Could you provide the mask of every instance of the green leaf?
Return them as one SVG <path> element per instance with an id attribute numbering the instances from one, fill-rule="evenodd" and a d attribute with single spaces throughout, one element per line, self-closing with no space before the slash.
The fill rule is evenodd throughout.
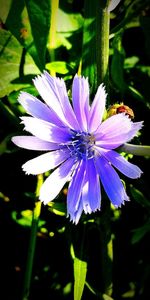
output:
<path id="1" fill-rule="evenodd" d="M 82 57 L 82 74 L 89 79 L 89 83 L 91 88 L 91 94 L 94 94 L 96 90 L 97 86 L 97 75 L 96 54 L 96 47 L 95 49 L 96 41 L 96 3 L 95 1 L 94 6 L 92 1 L 85 1 L 85 12 L 84 16 L 85 18 L 83 28 L 83 36 Z"/>
<path id="2" fill-rule="evenodd" d="M 73 34 L 81 29 L 83 25 L 83 16 L 82 18 L 81 14 L 73 14 L 69 13 L 69 14 L 65 12 L 59 8 L 58 11 L 56 29 L 56 42 L 55 46 L 56 48 L 64 46 L 67 50 L 71 49 L 72 48 L 72 44 L 69 39 Z"/>
<path id="3" fill-rule="evenodd" d="M 131 95 L 136 99 L 141 102 L 149 109 L 150 109 L 150 104 L 147 100 L 146 102 L 145 96 L 144 98 L 143 96 L 137 89 L 132 86 L 128 86 L 127 88 L 127 92 Z"/>
<path id="4" fill-rule="evenodd" d="M 137 17 L 140 15 L 141 17 L 141 11 L 147 8 L 148 5 L 149 7 L 149 0 L 142 1 L 140 0 L 134 0 L 136 1 L 131 1 L 128 3 L 129 1 L 124 1 L 124 5 L 121 7 L 124 7 L 125 11 L 125 15 L 124 17 L 118 25 L 113 28 L 112 27 L 111 33 L 115 33 L 123 29 L 132 27 L 139 26 L 139 21 Z"/>
<path id="5" fill-rule="evenodd" d="M 122 45 L 122 33 L 118 33 L 120 34 L 116 34 L 115 38 L 114 38 L 112 46 L 113 46 L 114 52 L 112 59 L 111 66 L 111 75 L 112 79 L 115 84 L 119 89 L 122 93 L 123 92 L 125 91 L 127 87 L 126 83 L 124 79 L 124 65 L 125 53 L 124 49 Z"/>
<path id="6" fill-rule="evenodd" d="M 46 67 L 50 72 L 53 71 L 59 74 L 64 74 L 73 73 L 74 69 L 74 65 L 73 63 L 71 64 L 67 64 L 66 62 L 62 61 L 58 61 L 54 62 L 51 62 L 46 64 Z"/>
<path id="7" fill-rule="evenodd" d="M 134 244 L 138 242 L 149 232 L 150 232 L 150 221 L 147 222 L 147 223 L 140 227 L 133 230 L 132 229 L 133 235 L 131 240 L 132 244 Z"/>
<path id="8" fill-rule="evenodd" d="M 132 68 L 139 62 L 139 58 L 136 56 L 131 56 L 133 57 L 129 57 L 124 60 L 124 69 L 128 69 Z"/>
<path id="9" fill-rule="evenodd" d="M 130 187 L 131 189 L 131 193 L 135 201 L 137 202 L 144 207 L 147 207 L 145 208 L 150 209 L 150 201 L 147 199 L 145 197 L 142 192 L 135 188 L 131 185 Z"/>
<path id="10" fill-rule="evenodd" d="M 103 299 L 104 300 L 115 300 L 113 298 L 106 294 L 104 294 L 102 295 Z"/>
<path id="11" fill-rule="evenodd" d="M 12 219 L 17 223 L 22 226 L 26 227 L 30 227 L 32 222 L 32 218 L 33 212 L 30 210 L 25 210 L 21 211 L 20 215 L 19 216 L 17 211 L 12 211 Z M 38 225 L 39 228 L 45 224 L 46 222 L 43 220 L 39 220 Z"/>
<path id="12" fill-rule="evenodd" d="M 9 95 L 12 91 L 16 91 L 22 89 L 22 88 L 30 86 L 30 84 L 28 83 L 21 82 L 19 79 L 17 83 L 14 82 L 15 79 L 19 77 L 19 70 L 21 57 L 23 49 L 19 43 L 13 35 L 8 31 L 1 29 L 0 30 L 0 97 L 4 97 L 5 95 Z M 25 75 L 30 74 L 35 74 L 39 73 L 39 69 L 37 68 L 29 54 L 26 55 L 26 60 L 24 70 Z"/>
<path id="13" fill-rule="evenodd" d="M 6 26 L 10 31 L 17 39 L 22 46 L 29 52 L 37 66 L 42 71 L 44 66 L 37 52 L 37 50 L 35 46 L 32 34 L 31 27 L 29 19 L 27 10 L 25 6 L 24 0 L 12 0 L 12 4 L 7 18 L 6 21 Z"/>
<path id="14" fill-rule="evenodd" d="M 66 205 L 63 203 L 53 202 L 49 202 L 48 205 L 50 211 L 55 214 L 61 216 L 65 216 L 66 214 Z"/>
<path id="15" fill-rule="evenodd" d="M 80 258 L 75 257 L 74 260 L 74 300 L 80 300 L 82 296 L 86 279 L 87 269 L 87 264 L 86 262 L 79 259 Z"/>
<path id="16" fill-rule="evenodd" d="M 82 18 L 81 14 L 69 14 L 60 9 L 58 9 L 57 22 L 57 32 L 72 32 L 78 30 L 82 27 L 83 23 L 83 16 Z"/>
<path id="17" fill-rule="evenodd" d="M 29 0 L 31 1 L 25 0 L 25 2 L 27 9 L 31 27 L 31 29 L 34 41 L 34 45 L 35 45 L 40 62 L 43 68 L 45 67 L 45 58 L 47 42 L 49 33 L 50 25 L 50 1 L 44 0 Z"/>
<path id="18" fill-rule="evenodd" d="M 6 20 L 11 6 L 12 0 L 6 0 L 8 1 L 4 0 L 0 0 L 0 18 L 4 24 Z"/>

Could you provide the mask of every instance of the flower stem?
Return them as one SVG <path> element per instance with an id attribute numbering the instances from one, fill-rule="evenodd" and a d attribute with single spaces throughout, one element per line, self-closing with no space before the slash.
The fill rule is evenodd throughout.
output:
<path id="1" fill-rule="evenodd" d="M 43 182 L 43 176 L 38 174 L 37 179 L 36 197 L 35 206 L 33 210 L 32 216 L 32 220 L 31 229 L 29 244 L 27 259 L 26 266 L 24 281 L 23 289 L 22 300 L 28 300 L 29 298 L 30 289 L 32 274 L 34 258 L 36 245 L 36 241 L 38 228 L 38 224 L 41 211 L 41 201 L 37 201 L 37 196 L 38 198 L 40 188 Z"/>
<path id="2" fill-rule="evenodd" d="M 51 0 L 51 19 L 50 28 L 49 39 L 47 47 L 49 51 L 50 56 L 50 60 L 53 61 L 55 61 L 55 53 L 56 37 L 56 29 L 57 15 L 59 4 L 59 0 Z M 51 75 L 53 75 L 52 73 Z"/>
<path id="3" fill-rule="evenodd" d="M 96 48 L 97 76 L 97 80 L 98 86 L 100 83 L 104 83 L 106 87 L 106 88 L 108 92 L 108 72 L 109 52 L 109 22 L 110 18 L 109 17 L 109 13 L 107 7 L 102 8 L 101 5 L 100 1 L 98 1 L 98 5 L 96 12 Z"/>
<path id="4" fill-rule="evenodd" d="M 125 144 L 118 148 L 119 152 L 124 152 L 135 155 L 141 156 L 145 156 L 150 157 L 150 146 L 142 145 L 136 145 L 125 143 Z"/>
<path id="5" fill-rule="evenodd" d="M 109 1 L 100 0 L 97 2 L 96 19 L 96 55 L 97 77 L 97 84 L 104 83 L 106 87 L 107 92 L 109 95 L 109 73 L 108 69 L 109 59 L 109 33 L 110 15 L 108 11 L 108 7 Z M 102 247 L 100 261 L 101 259 L 101 268 L 102 268 L 101 272 L 103 287 L 101 292 L 111 296 L 112 292 L 112 271 L 113 249 L 112 238 L 110 220 L 111 211 L 110 210 L 110 203 L 108 199 L 105 199 L 102 204 L 102 212 L 100 216 L 97 221 L 100 228 L 100 238 Z"/>
<path id="6" fill-rule="evenodd" d="M 103 82 L 108 90 L 108 70 L 109 48 L 109 13 L 107 7 L 109 1 L 92 0 L 94 1 L 85 0 L 84 9 L 84 17 L 83 36 L 82 59 L 82 74 L 89 78 L 89 82 L 91 87 L 92 94 L 96 94 L 95 93 L 99 84 Z"/>

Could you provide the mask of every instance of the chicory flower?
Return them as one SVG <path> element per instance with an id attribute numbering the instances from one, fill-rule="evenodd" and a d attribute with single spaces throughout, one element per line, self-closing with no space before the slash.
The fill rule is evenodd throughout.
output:
<path id="1" fill-rule="evenodd" d="M 64 81 L 56 77 L 52 77 L 45 71 L 41 76 L 37 76 L 34 80 L 35 86 L 44 101 L 44 102 L 25 92 L 22 92 L 19 97 L 19 101 L 30 116 L 21 117 L 22 122 L 25 126 L 25 130 L 32 134 L 31 136 L 16 136 L 11 139 L 17 146 L 28 149 L 46 151 L 46 153 L 28 161 L 22 166 L 23 170 L 28 174 L 40 174 L 53 169 L 54 170 L 46 179 L 41 188 L 39 198 L 45 204 L 55 199 L 65 184 L 69 181 L 67 197 L 67 213 L 73 223 L 77 224 L 83 211 L 89 214 L 101 209 L 101 185 L 102 184 L 109 199 L 115 207 L 120 207 L 124 202 L 129 200 L 122 182 L 117 174 L 116 169 L 129 178 L 138 178 L 142 173 L 138 166 L 131 163 L 114 150 L 123 144 L 131 140 L 142 127 L 142 122 L 132 122 L 130 118 L 123 113 L 114 115 L 102 122 L 106 101 L 106 92 L 103 83 L 99 86 L 92 104 L 90 106 L 89 97 L 89 87 L 88 80 L 83 77 L 76 75 L 73 80 L 72 91 L 72 104 L 70 103 Z"/>

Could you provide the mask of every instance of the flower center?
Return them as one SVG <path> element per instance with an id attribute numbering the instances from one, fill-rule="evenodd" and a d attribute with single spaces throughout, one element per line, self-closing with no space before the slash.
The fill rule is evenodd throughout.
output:
<path id="1" fill-rule="evenodd" d="M 92 135 L 86 132 L 79 132 L 73 131 L 72 139 L 68 146 L 69 150 L 70 148 L 71 154 L 72 156 L 76 156 L 79 159 L 90 159 L 93 157 L 94 153 L 94 149 L 93 147 L 95 143 L 95 137 Z"/>

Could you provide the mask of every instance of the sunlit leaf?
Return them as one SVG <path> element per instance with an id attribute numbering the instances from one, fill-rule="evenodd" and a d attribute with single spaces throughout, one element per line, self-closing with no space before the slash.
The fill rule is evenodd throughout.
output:
<path id="1" fill-rule="evenodd" d="M 32 222 L 32 211 L 30 210 L 24 210 L 19 214 L 18 215 L 17 211 L 12 211 L 12 219 L 17 223 L 22 226 L 26 227 L 30 227 Z M 38 227 L 39 227 L 43 226 L 46 222 L 45 221 L 40 219 L 38 223 Z"/>
<path id="2" fill-rule="evenodd" d="M 17 83 L 12 82 L 15 81 L 13 80 L 19 77 L 19 69 L 22 52 L 23 49 L 15 37 L 12 36 L 10 32 L 3 29 L 0 29 L 0 97 L 2 97 L 6 95 L 9 95 L 12 91 L 16 91 L 22 89 L 23 87 L 27 87 L 31 85 L 30 84 L 21 82 L 21 81 Z M 35 73 L 36 74 L 40 72 L 34 63 L 31 57 L 27 53 L 26 57 L 26 61 L 24 71 L 25 74 L 31 74 Z"/>
<path id="3" fill-rule="evenodd" d="M 129 69 L 134 67 L 139 61 L 139 57 L 135 56 L 131 56 L 133 57 L 129 57 L 124 60 L 124 69 Z"/>
<path id="4" fill-rule="evenodd" d="M 56 41 L 55 46 L 56 48 L 64 46 L 67 50 L 71 49 L 72 48 L 72 44 L 69 39 L 75 32 L 80 30 L 82 28 L 83 24 L 83 16 L 82 18 L 81 14 L 76 13 L 72 14 L 69 14 L 65 12 L 59 8 L 58 10 L 57 21 L 57 26 L 56 31 L 57 29 L 56 36 Z"/>
<path id="5" fill-rule="evenodd" d="M 113 298 L 106 294 L 103 294 L 102 296 L 103 300 L 115 300 Z"/>
<path id="6" fill-rule="evenodd" d="M 86 278 L 87 268 L 87 263 L 85 261 L 78 259 L 80 258 L 75 257 L 74 260 L 74 300 L 80 300 L 82 296 L 84 288 Z"/>
<path id="7" fill-rule="evenodd" d="M 66 214 L 66 205 L 63 203 L 53 202 L 49 202 L 48 205 L 49 210 L 55 214 L 61 216 L 65 216 Z"/>
<path id="8" fill-rule="evenodd" d="M 49 72 L 53 71 L 59 74 L 64 74 L 73 73 L 74 69 L 74 67 L 73 69 L 74 65 L 73 63 L 71 64 L 67 64 L 66 62 L 62 61 L 57 61 L 55 62 L 51 62 L 46 64 L 46 70 L 47 68 Z"/>
<path id="9" fill-rule="evenodd" d="M 6 26 L 19 42 L 26 50 L 28 52 L 29 52 L 33 59 L 36 64 L 40 70 L 43 70 L 43 65 L 41 60 L 37 52 L 37 50 L 35 46 L 32 34 L 31 27 L 29 19 L 27 10 L 25 6 L 25 2 L 22 0 L 12 0 L 12 4 L 7 18 L 6 21 Z"/>
<path id="10" fill-rule="evenodd" d="M 77 13 L 73 14 L 69 14 L 60 9 L 58 9 L 57 22 L 57 32 L 72 32 L 77 30 L 81 28 L 83 24 L 83 17 L 81 16 L 82 15 Z"/>

